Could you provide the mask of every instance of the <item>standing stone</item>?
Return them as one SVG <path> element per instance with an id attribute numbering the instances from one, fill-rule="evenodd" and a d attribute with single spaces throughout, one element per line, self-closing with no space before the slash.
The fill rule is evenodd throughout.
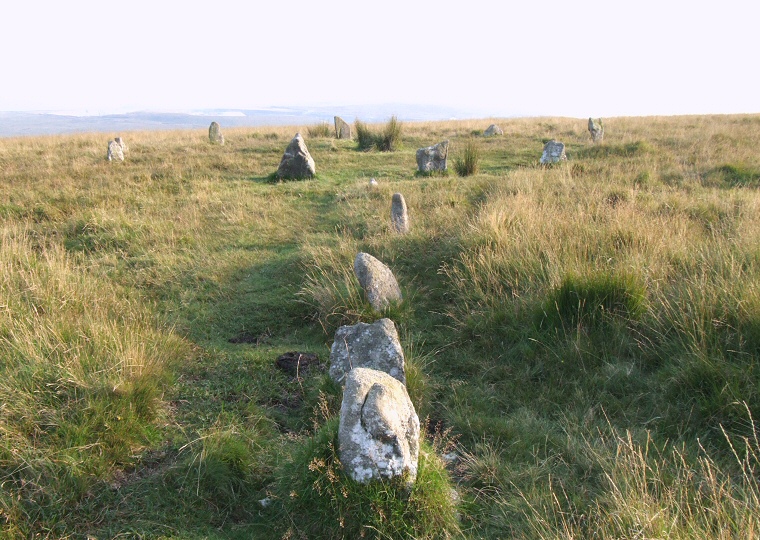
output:
<path id="1" fill-rule="evenodd" d="M 348 374 L 341 407 L 338 437 L 338 450 L 340 460 L 348 474 L 356 481 L 366 483 L 373 480 L 388 479 L 407 474 L 407 483 L 412 484 L 416 478 L 418 467 L 420 426 L 418 416 L 410 399 L 405 385 L 385 373 L 365 368 L 355 368 Z"/>
<path id="2" fill-rule="evenodd" d="M 213 121 L 210 125 L 209 130 L 209 139 L 212 144 L 224 145 L 225 142 L 223 134 L 221 133 L 220 126 L 217 122 Z"/>
<path id="3" fill-rule="evenodd" d="M 556 163 L 560 161 L 566 161 L 565 148 L 564 144 L 553 139 L 545 144 L 540 161 L 541 164 L 545 164 Z"/>
<path id="4" fill-rule="evenodd" d="M 351 130 L 349 124 L 345 122 L 341 117 L 335 116 L 334 119 L 336 138 L 339 139 L 351 139 Z"/>
<path id="5" fill-rule="evenodd" d="M 604 132 L 602 120 L 601 118 L 595 119 L 589 117 L 588 124 L 588 129 L 592 137 L 592 141 L 595 143 L 601 142 L 603 138 Z"/>
<path id="6" fill-rule="evenodd" d="M 123 155 L 126 155 L 128 148 L 126 144 L 121 137 L 115 137 L 114 140 L 117 143 L 121 146 Z"/>
<path id="7" fill-rule="evenodd" d="M 392 302 L 401 301 L 402 297 L 401 291 L 396 279 L 391 270 L 383 263 L 374 257 L 368 254 L 359 252 L 354 260 L 354 272 L 368 300 L 374 309 L 380 311 L 386 307 Z"/>
<path id="8" fill-rule="evenodd" d="M 335 382 L 342 384 L 348 372 L 357 367 L 368 368 L 386 373 L 406 385 L 405 370 L 405 362 L 396 327 L 392 320 L 384 318 L 369 324 L 361 322 L 351 326 L 341 326 L 336 332 L 331 349 L 329 375 Z"/>
<path id="9" fill-rule="evenodd" d="M 499 136 L 503 135 L 503 130 L 495 124 L 491 124 L 484 132 L 484 136 L 494 136 L 499 135 Z"/>
<path id="10" fill-rule="evenodd" d="M 124 161 L 124 153 L 122 144 L 120 138 L 115 139 L 108 142 L 107 159 L 109 161 L 117 160 L 120 161 Z"/>
<path id="11" fill-rule="evenodd" d="M 291 141 L 286 149 L 276 174 L 278 178 L 298 179 L 311 178 L 315 175 L 315 164 L 313 159 L 309 153 L 304 140 L 300 133 L 297 133 Z"/>
<path id="12" fill-rule="evenodd" d="M 396 232 L 404 234 L 408 232 L 410 228 L 407 207 L 403 195 L 400 193 L 394 193 L 392 197 L 391 212 L 391 217 L 393 228 Z"/>
<path id="13" fill-rule="evenodd" d="M 417 149 L 416 158 L 418 166 L 418 170 L 423 173 L 435 171 L 443 171 L 447 170 L 447 159 L 449 142 L 448 140 L 426 148 Z"/>

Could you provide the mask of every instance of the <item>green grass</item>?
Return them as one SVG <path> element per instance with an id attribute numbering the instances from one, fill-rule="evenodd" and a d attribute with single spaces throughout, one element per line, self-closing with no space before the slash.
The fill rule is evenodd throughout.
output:
<path id="1" fill-rule="evenodd" d="M 478 167 L 468 176 L 416 176 L 415 149 L 446 137 L 458 149 L 496 119 L 364 127 L 375 150 L 385 128 L 394 137 L 395 151 L 356 152 L 357 142 L 315 137 L 308 144 L 321 175 L 306 182 L 268 182 L 293 134 L 309 126 L 226 130 L 226 146 L 208 146 L 206 132 L 126 133 L 130 151 L 123 164 L 106 163 L 100 134 L 0 140 L 0 537 L 289 538 L 315 537 L 616 538 L 758 538 L 757 420 L 760 416 L 760 194 L 757 190 L 759 116 L 740 116 L 607 119 L 605 144 L 591 146 L 585 122 L 571 119 L 498 119 L 508 136 L 478 140 Z M 394 483 L 360 486 L 344 477 L 333 447 L 341 390 L 325 375 L 332 337 L 338 326 L 382 317 L 393 318 L 407 358 L 408 391 L 426 429 L 421 478 L 411 492 Z M 381 314 L 371 310 L 352 273 L 353 258 L 362 250 L 389 264 L 402 288 L 405 301 Z M 316 353 L 321 364 L 295 377 L 276 369 L 276 357 L 290 350 Z M 391 230 L 389 201 L 402 192 L 415 227 L 401 238 Z M 570 162 L 546 169 L 538 166 L 543 139 L 564 141 Z"/>

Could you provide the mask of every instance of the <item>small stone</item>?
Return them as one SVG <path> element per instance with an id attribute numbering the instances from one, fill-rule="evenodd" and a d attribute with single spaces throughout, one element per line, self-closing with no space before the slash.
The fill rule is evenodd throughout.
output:
<path id="1" fill-rule="evenodd" d="M 339 458 L 345 469 L 354 480 L 364 483 L 374 480 L 385 479 L 406 475 L 410 485 L 416 478 L 418 466 L 420 426 L 418 417 L 404 385 L 386 373 L 366 368 L 355 368 L 348 374 L 341 407 L 338 440 Z"/>
<path id="2" fill-rule="evenodd" d="M 545 164 L 556 163 L 560 161 L 566 161 L 567 159 L 565 152 L 565 145 L 553 139 L 545 144 L 540 161 L 541 164 Z"/>
<path id="3" fill-rule="evenodd" d="M 492 124 L 484 131 L 484 136 L 494 136 L 499 135 L 499 136 L 503 135 L 503 130 L 498 126 L 494 124 Z"/>
<path id="4" fill-rule="evenodd" d="M 107 159 L 108 161 L 112 161 L 116 160 L 120 161 L 124 161 L 124 156 L 123 147 L 120 138 L 118 143 L 117 140 L 112 140 L 108 142 Z"/>
<path id="5" fill-rule="evenodd" d="M 213 121 L 210 125 L 209 130 L 209 141 L 214 144 L 224 145 L 225 141 L 223 134 L 221 133 L 220 126 L 217 122 Z"/>
<path id="6" fill-rule="evenodd" d="M 351 139 L 351 132 L 350 125 L 341 118 L 335 115 L 334 119 L 336 138 L 339 139 Z"/>
<path id="7" fill-rule="evenodd" d="M 272 502 L 271 498 L 268 497 L 257 501 L 262 508 L 266 508 L 270 506 Z"/>
<path id="8" fill-rule="evenodd" d="M 291 141 L 286 149 L 275 176 L 281 179 L 298 179 L 313 178 L 315 174 L 315 164 L 313 159 L 309 153 L 304 140 L 300 133 L 297 133 Z"/>
<path id="9" fill-rule="evenodd" d="M 377 370 L 388 374 L 402 383 L 406 385 L 405 370 L 405 360 L 395 324 L 389 318 L 383 318 L 371 324 L 363 323 L 347 326 L 341 326 L 336 332 L 331 349 L 329 375 L 335 382 L 342 384 L 348 372 L 357 367 L 362 367 Z"/>
<path id="10" fill-rule="evenodd" d="M 407 206 L 403 196 L 401 193 L 394 193 L 392 197 L 391 212 L 391 219 L 393 228 L 396 232 L 404 234 L 409 232 L 410 228 Z"/>
<path id="11" fill-rule="evenodd" d="M 354 260 L 354 272 L 368 300 L 374 309 L 380 311 L 387 307 L 392 302 L 402 301 L 402 296 L 401 291 L 397 281 L 391 270 L 384 264 L 374 257 L 368 254 L 359 252 Z"/>
<path id="12" fill-rule="evenodd" d="M 375 178 L 371 178 L 369 182 L 369 185 L 373 187 L 379 186 L 378 185 L 378 183 L 376 179 Z"/>
<path id="13" fill-rule="evenodd" d="M 429 147 L 418 149 L 416 153 L 416 158 L 419 172 L 426 173 L 436 171 L 443 171 L 447 170 L 447 160 L 449 140 L 448 140 Z"/>
<path id="14" fill-rule="evenodd" d="M 595 143 L 601 142 L 603 140 L 604 132 L 603 123 L 601 118 L 595 119 L 589 117 L 588 124 L 588 129 L 592 137 L 592 141 Z"/>

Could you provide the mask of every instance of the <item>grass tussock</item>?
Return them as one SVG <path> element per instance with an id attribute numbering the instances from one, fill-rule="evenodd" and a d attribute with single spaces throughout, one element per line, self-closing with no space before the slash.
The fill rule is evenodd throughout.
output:
<path id="1" fill-rule="evenodd" d="M 307 134 L 309 138 L 331 138 L 333 135 L 333 130 L 330 125 L 330 124 L 326 122 L 321 123 L 317 124 L 307 127 Z"/>
<path id="2" fill-rule="evenodd" d="M 402 123 L 393 115 L 383 128 L 381 132 L 375 132 L 365 123 L 357 119 L 355 122 L 356 138 L 360 150 L 367 150 L 376 149 L 382 152 L 392 152 L 398 150 L 401 141 L 402 131 Z"/>
<path id="3" fill-rule="evenodd" d="M 480 158 L 480 151 L 478 145 L 473 140 L 469 140 L 465 145 L 461 156 L 456 158 L 454 162 L 454 168 L 459 176 L 464 177 L 474 175 L 478 170 Z"/>

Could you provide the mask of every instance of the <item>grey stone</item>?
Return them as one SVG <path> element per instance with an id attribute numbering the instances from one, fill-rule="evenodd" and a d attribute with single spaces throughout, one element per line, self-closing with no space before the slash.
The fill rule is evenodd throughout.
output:
<path id="1" fill-rule="evenodd" d="M 484 132 L 484 136 L 490 136 L 503 135 L 503 130 L 495 124 L 491 124 Z"/>
<path id="2" fill-rule="evenodd" d="M 388 374 L 402 383 L 406 385 L 405 370 L 405 362 L 403 352 L 395 325 L 390 319 L 384 318 L 369 324 L 361 322 L 351 326 L 341 326 L 336 332 L 331 349 L 329 375 L 335 382 L 342 384 L 348 372 L 355 368 L 360 367 L 374 369 Z"/>
<path id="3" fill-rule="evenodd" d="M 435 171 L 443 171 L 447 170 L 447 161 L 449 140 L 448 140 L 429 147 L 418 149 L 416 153 L 416 159 L 419 171 L 425 173 Z"/>
<path id="4" fill-rule="evenodd" d="M 354 260 L 354 272 L 372 307 L 379 311 L 383 309 L 393 302 L 402 300 L 402 296 L 400 288 L 396 279 L 391 270 L 383 263 L 374 257 L 368 254 L 359 252 Z"/>
<path id="5" fill-rule="evenodd" d="M 209 141 L 214 144 L 224 145 L 225 141 L 223 134 L 221 133 L 220 126 L 217 122 L 213 121 L 210 125 L 209 130 Z"/>
<path id="6" fill-rule="evenodd" d="M 404 234 L 409 232 L 410 228 L 407 206 L 403 196 L 401 193 L 394 193 L 392 197 L 391 212 L 391 217 L 393 228 L 396 232 Z"/>
<path id="7" fill-rule="evenodd" d="M 313 159 L 309 153 L 304 140 L 300 133 L 297 133 L 291 141 L 286 149 L 276 174 L 278 178 L 300 179 L 311 178 L 315 175 L 315 164 Z"/>
<path id="8" fill-rule="evenodd" d="M 122 144 L 120 138 L 116 138 L 118 139 L 109 141 L 108 145 L 107 154 L 107 160 L 110 161 L 118 160 L 119 161 L 124 161 L 124 153 Z"/>
<path id="9" fill-rule="evenodd" d="M 341 407 L 338 440 L 339 457 L 345 469 L 354 480 L 364 483 L 374 480 L 387 479 L 407 475 L 406 480 L 410 485 L 416 478 L 418 466 L 420 426 L 418 416 L 403 384 L 385 373 L 367 368 L 355 368 L 348 374 Z"/>
<path id="10" fill-rule="evenodd" d="M 566 161 L 565 148 L 564 144 L 553 139 L 545 144 L 540 161 L 541 164 L 545 164 L 556 163 L 560 161 Z"/>
<path id="11" fill-rule="evenodd" d="M 116 137 L 115 136 L 114 141 L 120 145 L 122 149 L 122 152 L 125 156 L 128 151 L 128 148 L 126 144 L 121 137 Z"/>
<path id="12" fill-rule="evenodd" d="M 601 142 L 603 140 L 604 132 L 603 123 L 601 118 L 595 119 L 589 117 L 588 124 L 588 129 L 592 137 L 592 141 L 595 143 Z"/>
<path id="13" fill-rule="evenodd" d="M 334 119 L 336 138 L 339 139 L 351 139 L 351 132 L 350 125 L 341 118 L 335 115 Z"/>

